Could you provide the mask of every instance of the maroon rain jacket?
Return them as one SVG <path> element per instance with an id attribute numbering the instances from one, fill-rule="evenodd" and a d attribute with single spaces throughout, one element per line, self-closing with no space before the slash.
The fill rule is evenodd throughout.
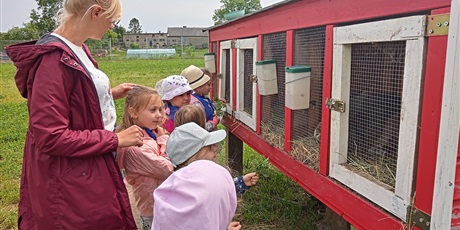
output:
<path id="1" fill-rule="evenodd" d="M 68 47 L 53 35 L 45 35 L 37 41 L 18 44 L 7 47 L 6 51 L 17 69 L 15 77 L 16 84 L 22 96 L 28 99 L 29 123 L 25 144 L 21 179 L 18 217 L 19 229 L 136 229 L 126 188 L 112 153 L 117 149 L 118 141 L 116 134 L 104 129 L 97 93 L 92 81 L 78 59 Z M 89 54 L 88 48 L 84 45 L 85 51 Z M 93 58 L 93 63 L 98 66 Z"/>

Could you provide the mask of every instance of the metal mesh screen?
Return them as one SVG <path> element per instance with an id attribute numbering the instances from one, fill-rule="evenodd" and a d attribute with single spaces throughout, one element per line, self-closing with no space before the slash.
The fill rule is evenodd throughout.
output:
<path id="1" fill-rule="evenodd" d="M 310 89 L 310 107 L 307 109 L 293 110 L 293 138 L 291 141 L 291 150 L 290 154 L 296 159 L 307 165 L 311 168 L 317 171 L 319 170 L 320 146 L 321 119 L 322 111 L 323 66 L 324 60 L 325 36 L 325 27 L 317 27 L 298 30 L 295 31 L 294 36 L 295 41 L 294 45 L 294 65 L 302 65 L 311 67 Z"/>
<path id="2" fill-rule="evenodd" d="M 369 176 L 394 188 L 398 153 L 399 132 L 402 88 L 403 84 L 405 53 L 405 41 L 388 42 L 352 45 L 350 94 L 349 107 L 349 134 L 347 161 L 347 166 L 353 170 L 365 176 Z"/>
<path id="3" fill-rule="evenodd" d="M 250 115 L 252 116 L 253 102 L 253 83 L 250 79 L 250 76 L 254 73 L 253 70 L 253 65 L 254 59 L 253 50 L 251 49 L 245 49 L 244 52 L 244 74 L 243 78 L 244 86 L 244 111 Z"/>
<path id="4" fill-rule="evenodd" d="M 225 65 L 225 74 L 224 79 L 223 79 L 225 83 L 224 86 L 225 86 L 224 91 L 224 98 L 228 104 L 229 102 L 230 104 L 230 88 L 231 80 L 230 82 L 231 76 L 231 68 L 230 61 L 231 59 L 230 50 L 225 50 L 226 62 Z"/>
<path id="5" fill-rule="evenodd" d="M 286 32 L 276 33 L 264 35 L 263 40 L 263 60 L 275 60 L 276 62 L 278 89 L 278 94 L 262 96 L 262 101 L 261 105 L 262 109 L 261 126 L 261 136 L 268 142 L 280 149 L 284 149 L 284 119 L 285 97 L 285 71 L 284 71 L 286 60 L 286 35 Z"/>

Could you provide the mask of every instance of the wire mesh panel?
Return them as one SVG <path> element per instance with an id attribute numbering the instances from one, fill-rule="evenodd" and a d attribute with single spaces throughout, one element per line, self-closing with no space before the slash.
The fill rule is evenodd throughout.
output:
<path id="1" fill-rule="evenodd" d="M 307 165 L 311 168 L 317 171 L 319 170 L 320 146 L 321 121 L 322 105 L 323 71 L 325 40 L 325 27 L 311 28 L 296 30 L 294 36 L 295 41 L 294 52 L 294 65 L 303 65 L 311 67 L 310 89 L 310 107 L 307 109 L 293 110 L 293 127 L 293 138 L 291 141 L 291 150 L 290 154 L 296 159 Z"/>
<path id="2" fill-rule="evenodd" d="M 268 142 L 280 149 L 284 149 L 284 126 L 285 90 L 285 71 L 284 71 L 286 60 L 286 35 L 286 32 L 276 33 L 264 35 L 263 40 L 263 60 L 275 60 L 276 62 L 278 89 L 278 94 L 262 96 L 262 101 L 261 105 L 262 109 L 261 126 L 261 136 Z"/>
<path id="3" fill-rule="evenodd" d="M 230 61 L 231 59 L 230 50 L 226 50 L 225 53 L 226 58 L 224 59 L 226 60 L 225 67 L 225 75 L 223 80 L 225 81 L 224 98 L 228 104 L 229 102 L 230 104 L 230 97 L 231 87 L 230 89 L 231 80 L 230 82 L 231 76 L 231 68 Z"/>
<path id="4" fill-rule="evenodd" d="M 349 108 L 349 131 L 347 163 L 351 170 L 369 176 L 394 188 L 398 153 L 399 130 L 405 59 L 405 41 L 389 42 L 358 44 L 352 45 L 351 62 L 351 74 Z"/>
<path id="5" fill-rule="evenodd" d="M 252 116 L 253 108 L 253 82 L 250 80 L 250 76 L 254 73 L 253 70 L 253 62 L 254 58 L 253 49 L 245 49 L 244 52 L 244 74 L 243 78 L 244 84 L 244 111 L 250 115 Z"/>

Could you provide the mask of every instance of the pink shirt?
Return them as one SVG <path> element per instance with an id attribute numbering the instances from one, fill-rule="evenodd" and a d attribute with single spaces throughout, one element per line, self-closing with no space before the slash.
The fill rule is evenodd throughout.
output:
<path id="1" fill-rule="evenodd" d="M 138 212 L 140 216 L 149 217 L 153 216 L 153 206 L 154 202 L 152 194 L 155 189 L 172 173 L 174 167 L 165 153 L 166 142 L 169 137 L 168 135 L 159 136 L 156 141 L 152 138 L 144 131 L 144 144 L 140 147 L 134 146 L 118 149 L 117 159 L 116 159 L 121 168 L 125 168 L 126 182 L 132 186 L 134 196 Z"/>

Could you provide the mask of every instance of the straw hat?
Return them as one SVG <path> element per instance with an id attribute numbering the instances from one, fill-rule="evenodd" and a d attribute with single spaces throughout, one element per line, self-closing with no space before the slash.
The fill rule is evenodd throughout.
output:
<path id="1" fill-rule="evenodd" d="M 186 68 L 181 72 L 181 76 L 183 76 L 187 78 L 192 89 L 195 89 L 205 84 L 209 81 L 210 81 L 210 77 L 207 75 L 205 75 L 201 69 L 193 65 L 190 65 L 190 66 Z"/>

